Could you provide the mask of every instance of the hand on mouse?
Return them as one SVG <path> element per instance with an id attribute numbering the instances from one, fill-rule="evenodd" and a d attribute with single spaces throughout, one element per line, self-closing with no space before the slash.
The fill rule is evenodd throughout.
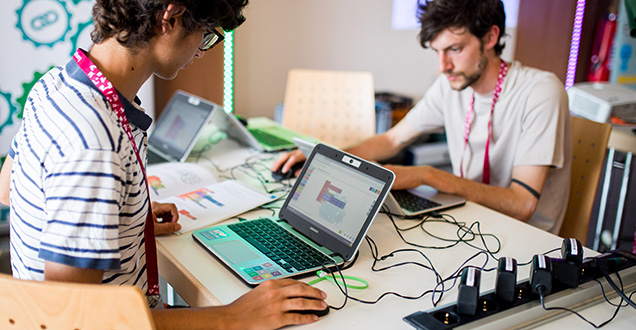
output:
<path id="1" fill-rule="evenodd" d="M 289 171 L 285 173 L 281 172 L 283 167 L 279 167 L 279 169 L 274 172 L 272 172 L 272 178 L 273 178 L 278 181 L 287 180 L 291 179 L 293 176 L 300 172 L 300 170 L 304 164 L 304 161 L 292 165 L 292 166 Z"/>
<path id="2" fill-rule="evenodd" d="M 237 328 L 242 329 L 249 328 L 249 325 L 260 324 L 263 328 L 270 329 L 296 324 L 305 324 L 314 322 L 318 320 L 318 316 L 314 314 L 301 314 L 296 311 L 307 310 L 321 311 L 329 308 L 324 300 L 327 296 L 324 292 L 305 283 L 290 279 L 282 279 L 280 280 L 270 280 L 266 281 L 228 305 L 220 307 L 228 319 L 226 324 L 231 324 Z"/>
<path id="3" fill-rule="evenodd" d="M 293 165 L 301 162 L 307 159 L 306 158 L 299 149 L 283 154 L 273 163 L 270 169 L 273 172 L 280 170 L 280 173 L 287 173 L 291 170 Z M 298 175 L 301 167 L 298 167 L 295 172 L 290 173 L 293 175 Z"/>

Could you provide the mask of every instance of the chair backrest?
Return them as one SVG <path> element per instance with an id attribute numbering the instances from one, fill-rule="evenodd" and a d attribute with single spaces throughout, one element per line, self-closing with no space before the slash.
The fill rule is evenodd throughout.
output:
<path id="1" fill-rule="evenodd" d="M 346 147 L 374 135 L 376 130 L 374 87 L 372 74 L 368 72 L 293 69 L 289 71 L 285 94 L 282 125 L 296 131 L 313 137 L 337 147 Z"/>
<path id="2" fill-rule="evenodd" d="M 592 208 L 607 148 L 608 141 L 611 129 L 611 125 L 604 123 L 600 123 L 579 117 L 571 116 L 572 142 L 572 167 L 569 199 L 565 217 L 559 235 L 565 238 L 576 238 L 585 246 L 588 231 Z"/>
<path id="3" fill-rule="evenodd" d="M 123 286 L 92 284 L 82 284 L 47 281 L 43 282 L 13 279 L 10 275 L 0 274 L 0 329 L 140 329 L 155 329 L 145 297 L 138 288 L 130 286 Z"/>

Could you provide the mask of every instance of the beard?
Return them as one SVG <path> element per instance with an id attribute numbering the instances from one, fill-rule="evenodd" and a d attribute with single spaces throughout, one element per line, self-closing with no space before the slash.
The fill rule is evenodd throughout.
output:
<path id="1" fill-rule="evenodd" d="M 473 84 L 481 78 L 486 68 L 488 63 L 488 59 L 484 54 L 482 49 L 481 55 L 476 71 L 475 71 L 469 75 L 464 72 L 452 73 L 454 72 L 444 72 L 449 75 L 454 75 L 464 78 L 459 81 L 462 85 L 456 86 L 451 83 L 451 88 L 452 88 L 458 91 L 462 91 Z"/>

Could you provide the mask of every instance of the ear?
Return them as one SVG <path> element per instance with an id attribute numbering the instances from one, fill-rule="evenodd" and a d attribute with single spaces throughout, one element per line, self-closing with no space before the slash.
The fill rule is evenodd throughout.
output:
<path id="1" fill-rule="evenodd" d="M 483 38 L 483 44 L 485 49 L 490 49 L 494 48 L 497 44 L 499 39 L 500 31 L 499 27 L 495 25 L 493 25 L 490 30 Z"/>
<path id="2" fill-rule="evenodd" d="M 170 3 L 166 9 L 163 13 L 161 22 L 162 32 L 164 34 L 175 27 L 176 21 L 176 17 L 182 16 L 186 8 L 182 6 Z"/>

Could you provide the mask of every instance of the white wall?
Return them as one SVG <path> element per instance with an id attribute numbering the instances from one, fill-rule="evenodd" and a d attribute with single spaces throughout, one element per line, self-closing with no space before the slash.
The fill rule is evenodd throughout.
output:
<path id="1" fill-rule="evenodd" d="M 391 27 L 392 1 L 386 0 L 252 0 L 245 12 L 247 21 L 235 31 L 235 112 L 246 117 L 262 116 L 273 117 L 274 106 L 283 101 L 287 72 L 292 68 L 369 71 L 373 74 L 376 91 L 390 91 L 419 99 L 438 74 L 436 55 L 429 49 L 422 49 L 417 39 L 418 30 L 395 31 Z M 513 40 L 508 39 L 503 58 L 510 59 L 514 48 Z M 508 28 L 508 34 L 514 36 L 515 30 Z"/>

